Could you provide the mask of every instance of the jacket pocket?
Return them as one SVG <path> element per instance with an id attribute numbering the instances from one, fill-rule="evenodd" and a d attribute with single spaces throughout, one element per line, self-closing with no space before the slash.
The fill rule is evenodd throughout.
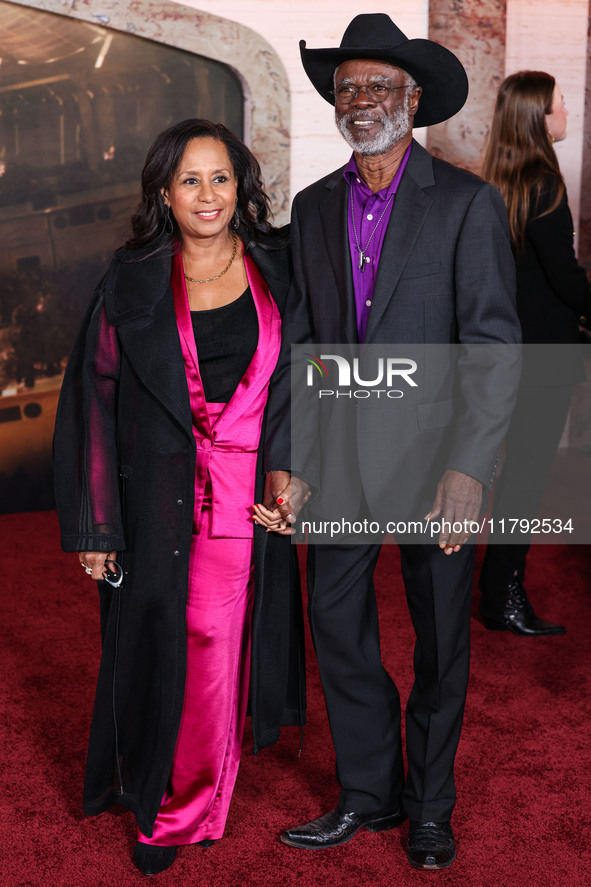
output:
<path id="1" fill-rule="evenodd" d="M 401 280 L 423 277 L 433 275 L 439 272 L 441 263 L 438 259 L 437 261 L 419 264 L 412 264 L 411 266 L 407 266 L 401 276 Z"/>

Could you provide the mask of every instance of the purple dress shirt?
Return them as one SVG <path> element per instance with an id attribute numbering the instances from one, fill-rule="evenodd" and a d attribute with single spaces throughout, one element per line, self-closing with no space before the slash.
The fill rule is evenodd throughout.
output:
<path id="1" fill-rule="evenodd" d="M 348 230 L 359 342 L 363 342 L 372 302 L 383 242 L 398 187 L 410 155 L 412 146 L 411 142 L 390 185 L 374 194 L 361 178 L 353 154 L 344 171 L 344 175 L 350 190 L 348 205 Z M 362 250 L 370 240 L 364 252 L 363 268 L 360 269 L 359 251 L 356 240 L 351 209 L 353 209 L 358 242 Z M 372 235 L 378 219 L 379 224 Z"/>

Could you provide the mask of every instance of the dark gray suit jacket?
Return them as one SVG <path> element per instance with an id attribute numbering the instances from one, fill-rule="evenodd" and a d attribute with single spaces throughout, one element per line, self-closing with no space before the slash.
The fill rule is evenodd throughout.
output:
<path id="1" fill-rule="evenodd" d="M 365 340 L 365 345 L 491 345 L 520 342 L 520 328 L 515 309 L 515 267 L 510 245 L 505 206 L 497 190 L 472 174 L 433 157 L 415 141 L 398 190 L 385 237 Z M 298 422 L 294 437 L 304 428 L 292 455 L 285 448 L 281 433 L 267 434 L 266 469 L 290 466 L 310 480 L 319 491 L 313 509 L 324 517 L 340 517 L 346 498 L 348 511 L 354 510 L 363 492 L 373 515 L 381 519 L 390 515 L 392 498 L 404 503 L 405 516 L 425 512 L 432 502 L 437 482 L 447 467 L 473 476 L 490 488 L 498 450 L 505 433 L 514 400 L 518 371 L 498 359 L 478 358 L 463 381 L 444 374 L 437 385 L 432 373 L 415 396 L 386 404 L 370 399 L 347 405 L 335 403 L 332 421 L 299 421 L 317 407 L 310 401 L 297 404 Z M 342 168 L 300 192 L 294 202 L 291 226 L 294 278 L 284 316 L 285 342 L 311 344 L 310 350 L 318 354 L 317 343 L 357 343 L 357 330 L 347 226 L 348 189 Z M 269 429 L 278 428 L 289 397 L 289 354 L 285 350 L 276 374 L 282 378 L 270 407 Z M 474 360 L 474 348 L 465 360 Z"/>

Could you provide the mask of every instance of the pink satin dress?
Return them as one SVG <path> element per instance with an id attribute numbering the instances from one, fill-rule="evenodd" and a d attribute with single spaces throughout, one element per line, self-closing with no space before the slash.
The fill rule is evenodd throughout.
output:
<path id="1" fill-rule="evenodd" d="M 192 410 L 193 432 L 197 448 L 194 520 L 190 559 L 187 609 L 187 667 L 183 710 L 169 780 L 150 839 L 138 831 L 138 840 L 151 845 L 174 846 L 222 837 L 237 775 L 247 707 L 250 666 L 250 634 L 253 591 L 253 524 L 252 519 L 257 453 L 269 381 L 279 353 L 281 324 L 280 314 L 256 265 L 246 256 L 246 270 L 258 318 L 259 334 L 256 352 L 229 403 L 206 403 L 203 390 L 180 255 L 173 259 L 171 282 Z"/>

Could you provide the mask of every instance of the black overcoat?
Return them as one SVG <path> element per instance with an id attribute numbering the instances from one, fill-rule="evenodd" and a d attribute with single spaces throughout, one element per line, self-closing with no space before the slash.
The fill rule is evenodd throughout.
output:
<path id="1" fill-rule="evenodd" d="M 140 260 L 142 253 L 119 250 L 98 287 L 82 325 L 66 371 L 59 404 L 54 441 L 55 489 L 64 551 L 115 550 L 126 574 L 120 591 L 103 582 L 99 583 L 103 648 L 91 728 L 83 804 L 86 814 L 99 814 L 116 802 L 133 810 L 142 833 L 150 835 L 168 780 L 183 704 L 186 661 L 186 606 L 194 495 L 195 453 L 189 397 L 170 284 L 171 258 L 163 254 Z M 295 548 L 289 540 L 254 526 L 255 587 L 251 684 L 251 709 L 255 752 L 278 740 L 280 724 L 302 724 L 305 705 L 301 607 Z M 257 247 L 251 253 L 282 312 L 290 277 L 287 248 L 269 250 Z M 262 452 L 266 426 L 264 418 L 254 502 L 262 499 L 264 472 Z M 282 433 L 276 421 L 272 434 Z"/>

